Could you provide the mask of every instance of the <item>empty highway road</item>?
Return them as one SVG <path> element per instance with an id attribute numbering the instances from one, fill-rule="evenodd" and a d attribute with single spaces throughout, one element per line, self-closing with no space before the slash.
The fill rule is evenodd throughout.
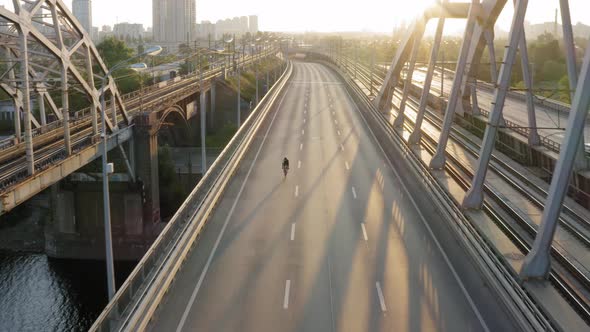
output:
<path id="1" fill-rule="evenodd" d="M 470 295 L 460 278 L 462 259 L 447 259 L 425 222 L 438 220 L 438 216 L 428 212 L 431 208 L 417 208 L 375 141 L 338 76 L 320 64 L 295 62 L 293 75 L 251 148 L 204 232 L 191 252 L 150 327 L 154 331 L 481 331 L 510 328 L 508 321 L 489 300 L 479 295 Z M 286 155 L 290 160 L 291 170 L 284 180 L 280 163 Z"/>

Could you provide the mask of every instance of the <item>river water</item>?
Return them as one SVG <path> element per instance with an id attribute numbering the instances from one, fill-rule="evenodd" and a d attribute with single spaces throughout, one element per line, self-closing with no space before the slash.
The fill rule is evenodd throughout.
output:
<path id="1" fill-rule="evenodd" d="M 100 261 L 88 261 L 54 260 L 48 258 L 43 254 L 17 253 L 6 251 L 0 251 L 0 331 L 86 331 L 92 324 L 107 303 L 106 274 L 105 263 Z M 117 284 L 120 284 L 131 271 L 134 264 L 130 263 L 116 264 L 117 276 Z"/>

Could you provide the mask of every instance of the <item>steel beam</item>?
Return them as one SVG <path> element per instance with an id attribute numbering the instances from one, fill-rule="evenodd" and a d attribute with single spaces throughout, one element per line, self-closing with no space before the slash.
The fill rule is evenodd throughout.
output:
<path id="1" fill-rule="evenodd" d="M 424 33 L 423 27 L 420 27 L 414 31 L 413 44 L 408 69 L 406 73 L 406 77 L 402 95 L 397 116 L 393 123 L 394 127 L 399 127 L 403 126 L 405 116 L 404 114 L 407 100 L 412 84 L 413 74 L 415 66 L 417 60 L 418 52 L 420 48 L 420 43 Z"/>
<path id="2" fill-rule="evenodd" d="M 428 103 L 432 81 L 434 74 L 436 63 L 444 29 L 445 18 L 443 17 L 439 19 L 433 45 L 430 56 L 429 64 L 426 75 L 419 106 L 414 128 L 408 139 L 408 144 L 419 144 L 422 134 L 421 127 Z"/>
<path id="3" fill-rule="evenodd" d="M 474 80 L 474 84 L 471 87 L 472 108 L 472 115 L 477 116 L 481 114 L 481 112 L 479 106 L 477 94 L 477 89 L 476 80 Z"/>
<path id="4" fill-rule="evenodd" d="M 527 46 L 526 35 L 523 27 L 521 38 L 519 44 L 519 49 L 521 57 L 522 70 L 526 91 L 526 98 L 528 121 L 529 130 L 528 141 L 530 145 L 535 146 L 540 145 L 540 139 L 538 134 L 534 102 L 533 85 L 532 76 L 530 72 L 530 67 Z"/>
<path id="5" fill-rule="evenodd" d="M 24 98 L 22 108 L 23 106 L 24 118 L 24 137 L 26 152 L 26 156 L 27 170 L 29 175 L 33 175 L 35 173 L 34 160 L 34 155 L 31 122 L 31 118 L 30 87 L 28 57 L 28 47 L 27 40 L 29 32 L 23 29 L 22 28 L 19 41 L 21 53 L 21 66 L 20 70 L 21 80 L 21 91 Z M 19 117 L 18 116 L 15 111 L 15 118 Z"/>
<path id="6" fill-rule="evenodd" d="M 41 122 L 41 126 L 45 126 L 47 124 L 46 119 L 46 113 L 45 106 L 44 95 L 41 91 L 40 93 L 39 91 L 38 96 L 39 114 Z"/>
<path id="7" fill-rule="evenodd" d="M 562 21 L 563 35 L 566 53 L 566 60 L 570 89 L 570 96 L 573 103 L 575 91 L 573 88 L 577 86 L 578 74 L 576 63 L 575 45 L 574 40 L 568 0 L 560 0 L 560 8 Z M 577 151 L 576 161 L 574 167 L 577 172 L 588 167 L 588 163 L 584 147 L 584 138 L 582 135 Z"/>
<path id="8" fill-rule="evenodd" d="M 492 83 L 495 86 L 497 83 L 497 76 L 498 74 L 496 62 L 496 58 L 494 42 L 494 33 L 493 29 L 489 28 L 484 31 L 484 37 L 488 51 L 489 56 L 490 60 L 490 71 Z"/>
<path id="9" fill-rule="evenodd" d="M 64 138 L 66 153 L 68 156 L 72 153 L 71 146 L 70 128 L 69 119 L 69 82 L 67 73 L 68 69 L 67 65 L 64 61 L 62 64 L 62 112 L 63 118 Z"/>
<path id="10" fill-rule="evenodd" d="M 569 182 L 575 162 L 578 147 L 583 136 L 586 120 L 590 106 L 590 63 L 590 47 L 588 47 L 586 53 L 571 110 L 565 135 L 549 190 L 539 229 L 531 250 L 525 258 L 520 274 L 521 278 L 525 280 L 529 279 L 546 278 L 550 270 L 550 252 L 563 202 L 569 186 Z"/>
<path id="11" fill-rule="evenodd" d="M 112 123 L 113 133 L 118 127 L 117 111 L 116 98 L 114 94 L 114 93 L 112 94 L 111 95 L 111 109 Z"/>
<path id="12" fill-rule="evenodd" d="M 506 47 L 503 62 L 500 71 L 499 82 L 494 94 L 493 108 L 490 114 L 480 151 L 478 162 L 472 182 L 471 186 L 464 198 L 462 204 L 463 208 L 469 208 L 476 209 L 480 208 L 483 202 L 483 188 L 486 175 L 492 152 L 494 148 L 496 136 L 500 122 L 505 100 L 509 89 L 511 73 L 519 43 L 522 41 L 523 24 L 528 2 L 528 0 L 517 0 L 509 37 L 509 45 Z"/>
<path id="13" fill-rule="evenodd" d="M 429 164 L 430 168 L 436 169 L 440 169 L 444 168 L 446 161 L 445 152 L 459 99 L 461 92 L 462 79 L 466 70 L 468 54 L 475 24 L 476 15 L 479 7 L 479 0 L 472 0 L 470 8 L 462 45 L 460 54 L 455 72 L 453 83 L 446 110 L 436 152 Z"/>

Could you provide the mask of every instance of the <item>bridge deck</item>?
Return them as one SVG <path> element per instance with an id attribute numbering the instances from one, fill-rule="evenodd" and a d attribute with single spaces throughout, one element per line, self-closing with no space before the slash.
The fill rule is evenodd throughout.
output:
<path id="1" fill-rule="evenodd" d="M 427 226 L 427 221 L 440 218 L 430 206 L 417 207 L 372 137 L 343 86 L 333 73 L 321 65 L 296 63 L 294 75 L 280 104 L 268 116 L 273 119 L 261 132 L 209 223 L 208 227 L 191 253 L 151 326 L 151 330 L 256 331 L 353 331 L 484 330 L 483 323 L 493 330 L 514 330 L 474 271 L 464 259 L 447 259 Z M 283 156 L 290 157 L 291 171 L 284 181 L 279 166 Z M 439 239 L 443 246 L 454 245 L 452 241 Z"/>

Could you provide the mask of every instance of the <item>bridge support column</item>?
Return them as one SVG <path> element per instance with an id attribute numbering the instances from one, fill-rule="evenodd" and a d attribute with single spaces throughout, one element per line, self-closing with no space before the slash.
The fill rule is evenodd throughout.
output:
<path id="1" fill-rule="evenodd" d="M 590 105 L 590 95 L 586 92 L 590 90 L 590 46 L 586 51 L 580 78 L 572 105 L 572 111 L 569 117 L 566 132 L 549 190 L 548 196 L 538 231 L 532 249 L 526 257 L 520 273 L 521 278 L 525 279 L 540 278 L 546 278 L 550 269 L 550 251 L 563 202 L 569 186 L 569 182 L 575 162 L 578 147 L 583 135 L 585 123 Z"/>
<path id="2" fill-rule="evenodd" d="M 479 106 L 477 94 L 477 87 L 475 83 L 471 88 L 472 108 L 472 115 L 477 116 L 481 114 L 481 112 Z M 474 83 L 476 82 L 475 80 Z"/>
<path id="3" fill-rule="evenodd" d="M 466 69 L 469 50 L 473 33 L 475 27 L 476 15 L 480 6 L 479 0 L 472 0 L 470 7 L 464 36 L 460 54 L 455 72 L 452 89 L 449 98 L 443 122 L 443 124 L 436 152 L 429 164 L 430 168 L 437 169 L 442 169 L 445 167 L 446 159 L 445 152 L 454 118 L 455 113 L 458 105 L 458 101 L 461 91 L 462 80 Z"/>
<path id="4" fill-rule="evenodd" d="M 160 221 L 159 179 L 158 158 L 158 149 L 157 122 L 158 124 L 157 114 L 153 113 L 142 113 L 135 119 L 136 125 L 134 134 L 135 156 L 137 163 L 136 176 L 143 184 L 144 203 L 143 206 L 143 218 L 146 223 L 156 223 Z"/>
<path id="5" fill-rule="evenodd" d="M 400 102 L 398 114 L 393 124 L 396 127 L 402 127 L 404 122 L 405 115 L 404 115 L 406 104 L 410 89 L 412 85 L 413 72 L 415 68 L 415 64 L 417 59 L 418 52 L 420 48 L 420 42 L 423 36 L 424 30 L 419 28 L 415 32 L 413 38 L 413 43 L 411 56 L 404 86 L 401 100 Z M 356 67 L 357 67 L 355 62 L 355 78 L 356 76 Z"/>
<path id="6" fill-rule="evenodd" d="M 45 252 L 49 257 L 61 259 L 86 259 L 101 260 L 105 259 L 105 233 L 103 219 L 104 214 L 101 183 L 103 178 L 98 174 L 90 176 L 84 173 L 77 173 L 71 175 L 68 179 L 51 187 L 52 219 L 45 227 Z M 110 193 L 113 254 L 116 260 L 139 260 L 150 246 L 156 236 L 156 225 L 143 219 L 141 187 L 129 182 L 125 174 L 112 174 L 109 181 Z"/>
<path id="7" fill-rule="evenodd" d="M 483 202 L 483 188 L 488 167 L 494 147 L 497 133 L 506 97 L 509 87 L 512 68 L 515 60 L 518 45 L 522 40 L 523 27 L 524 17 L 526 12 L 528 0 L 517 0 L 514 17 L 513 18 L 509 38 L 509 44 L 505 51 L 503 62 L 501 67 L 498 86 L 495 90 L 493 108 L 490 114 L 488 123 L 481 146 L 478 162 L 472 182 L 471 186 L 466 194 L 462 203 L 463 208 L 467 208 L 476 209 L 480 208 Z"/>
<path id="8" fill-rule="evenodd" d="M 429 64 L 424 84 L 414 128 L 408 140 L 408 144 L 417 144 L 420 142 L 422 133 L 421 128 L 427 106 L 433 77 L 438 54 L 442 38 L 443 30 L 444 30 L 445 18 L 441 17 L 438 23 L 434 41 L 430 56 Z"/>

